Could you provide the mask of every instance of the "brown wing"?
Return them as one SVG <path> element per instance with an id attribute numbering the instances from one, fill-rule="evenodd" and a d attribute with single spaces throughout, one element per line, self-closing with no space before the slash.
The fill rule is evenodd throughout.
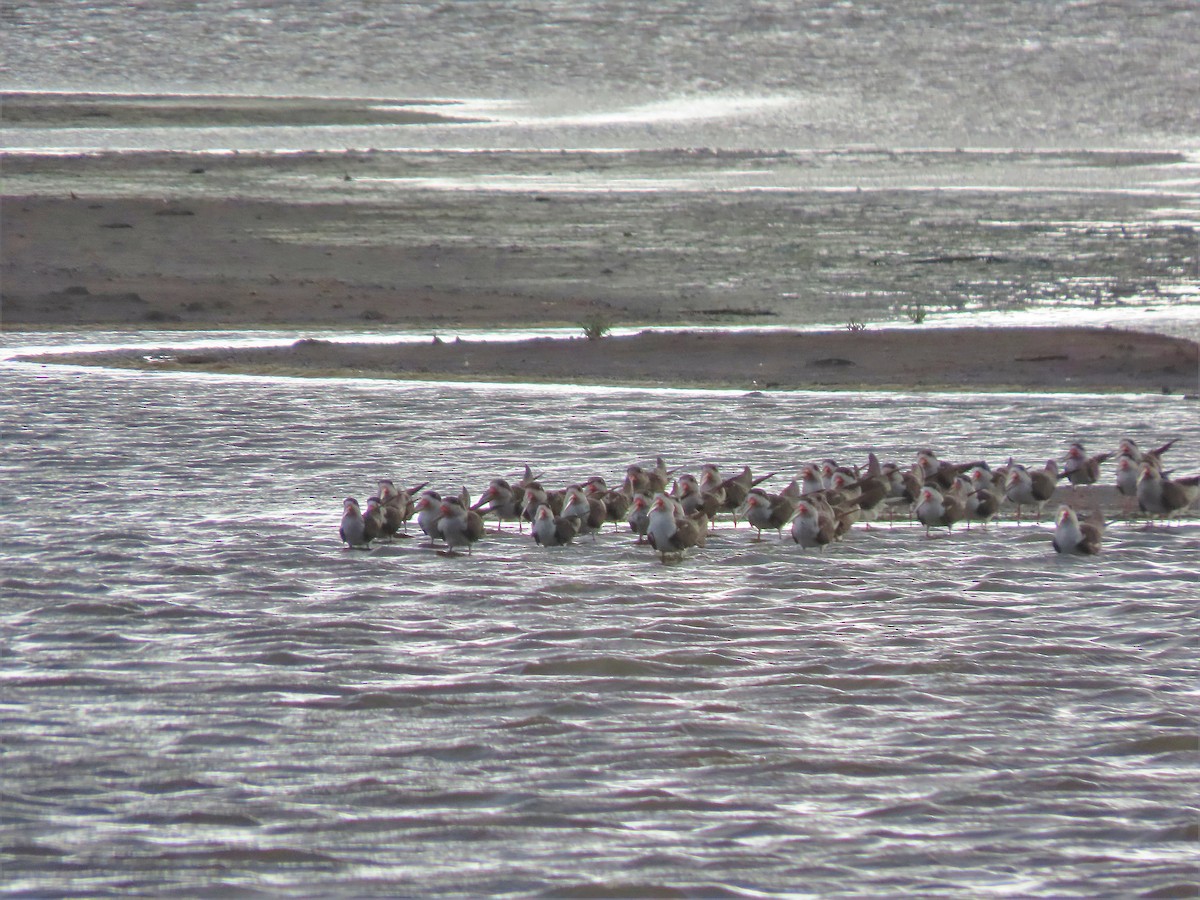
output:
<path id="1" fill-rule="evenodd" d="M 814 537 L 816 543 L 823 546 L 833 542 L 837 536 L 835 523 L 831 519 L 824 517 L 820 517 L 818 529 Z"/>
<path id="2" fill-rule="evenodd" d="M 604 525 L 607 520 L 607 508 L 603 502 L 594 498 L 589 497 L 587 500 L 589 508 L 588 523 L 589 528 L 596 530 L 600 529 Z"/>
<path id="3" fill-rule="evenodd" d="M 1000 502 L 997 496 L 988 490 L 982 489 L 977 492 L 978 504 L 976 508 L 976 516 L 979 518 L 989 518 L 997 514 L 999 510 Z"/>
<path id="4" fill-rule="evenodd" d="M 1176 443 L 1179 438 L 1176 438 L 1155 449 L 1149 451 L 1143 454 L 1143 458 L 1151 457 L 1156 461 Z"/>
<path id="5" fill-rule="evenodd" d="M 1081 524 L 1080 528 L 1082 536 L 1078 544 L 1077 548 L 1080 553 L 1092 555 L 1100 552 L 1103 532 L 1102 529 L 1093 523 L 1086 522 Z"/>
<path id="6" fill-rule="evenodd" d="M 733 479 L 727 479 L 722 486 L 724 493 L 724 499 L 723 508 L 728 511 L 737 510 L 745 501 L 749 492 L 749 487 L 740 483 Z"/>
<path id="7" fill-rule="evenodd" d="M 555 528 L 555 538 L 559 544 L 570 544 L 577 535 L 576 520 L 559 517 L 554 518 Z"/>
<path id="8" fill-rule="evenodd" d="M 629 497 L 622 493 L 617 491 L 609 491 L 604 496 L 604 502 L 606 509 L 606 513 L 609 521 L 616 522 L 624 521 L 628 514 L 630 503 Z"/>
<path id="9" fill-rule="evenodd" d="M 1171 512 L 1185 508 L 1190 503 L 1189 493 L 1182 482 L 1162 479 L 1162 500 L 1164 508 Z"/>
<path id="10" fill-rule="evenodd" d="M 793 502 L 784 496 L 779 496 L 772 502 L 770 518 L 770 524 L 772 528 L 780 529 L 794 516 L 795 506 Z"/>
<path id="11" fill-rule="evenodd" d="M 675 550 L 681 550 L 702 544 L 706 533 L 706 525 L 701 527 L 695 519 L 680 517 L 676 517 L 675 522 L 677 529 L 671 540 Z"/>
<path id="12" fill-rule="evenodd" d="M 710 490 L 702 489 L 705 497 L 710 498 L 716 505 L 718 509 L 724 509 L 726 502 L 726 490 L 722 484 Z"/>
<path id="13" fill-rule="evenodd" d="M 828 519 L 821 517 L 822 529 L 828 525 L 832 531 L 833 539 L 839 539 L 849 532 L 859 516 L 859 511 L 856 506 L 853 510 L 840 508 L 834 511 L 832 518 Z"/>
<path id="14" fill-rule="evenodd" d="M 1055 479 L 1049 473 L 1041 471 L 1035 471 L 1031 473 L 1031 489 L 1034 500 L 1043 502 L 1049 500 L 1052 496 L 1056 487 Z"/>
<path id="15" fill-rule="evenodd" d="M 754 485 L 752 473 L 749 466 L 745 466 L 741 472 L 725 480 L 724 485 L 727 489 L 732 483 L 741 486 L 747 491 Z"/>
<path id="16" fill-rule="evenodd" d="M 945 496 L 943 503 L 943 510 L 942 522 L 947 526 L 951 526 L 965 517 L 966 513 L 965 505 L 954 496 Z"/>
<path id="17" fill-rule="evenodd" d="M 466 536 L 470 542 L 475 542 L 482 539 L 485 533 L 485 529 L 483 520 L 479 513 L 472 510 L 467 512 L 466 527 Z"/>
<path id="18" fill-rule="evenodd" d="M 881 504 L 890 492 L 889 486 L 880 480 L 871 478 L 862 482 L 862 490 L 856 502 L 861 509 L 873 509 Z"/>
<path id="19" fill-rule="evenodd" d="M 700 510 L 705 517 L 710 520 L 714 518 L 721 509 L 721 505 L 715 495 L 703 492 L 701 501 Z"/>

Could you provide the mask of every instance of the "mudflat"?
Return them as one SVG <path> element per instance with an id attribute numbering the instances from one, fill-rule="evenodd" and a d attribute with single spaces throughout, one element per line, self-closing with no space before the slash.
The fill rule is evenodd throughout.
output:
<path id="1" fill-rule="evenodd" d="M 420 343 L 346 343 L 304 338 L 284 347 L 117 351 L 45 357 L 46 361 L 181 371 L 242 372 L 279 375 L 338 376 L 432 380 L 486 380 L 782 390 L 811 389 L 922 389 L 1187 393 L 1195 390 L 1199 353 L 1195 342 L 1172 337 L 1104 329 L 978 329 L 966 328 L 803 332 L 793 331 L 651 331 L 591 340 L 542 338 L 520 341 L 446 340 L 439 337 Z"/>
<path id="2" fill-rule="evenodd" d="M 2 198 L 3 329 L 118 327 L 166 329 L 408 329 L 430 334 L 423 343 L 357 345 L 307 340 L 276 349 L 101 354 L 55 360 L 168 369 L 421 379 L 506 380 L 777 389 L 932 389 L 1197 393 L 1200 351 L 1195 340 L 1088 326 L 1088 307 L 1067 316 L 1078 328 L 925 328 L 919 305 L 984 299 L 992 308 L 1015 297 L 1038 303 L 1060 302 L 1055 291 L 1094 292 L 1095 306 L 1135 301 L 1161 278 L 1178 278 L 1194 255 L 1194 242 L 1165 227 L 1131 232 L 990 226 L 982 214 L 1018 221 L 1079 217 L 1080 195 L 958 193 L 845 195 L 830 203 L 819 191 L 783 201 L 770 194 L 711 208 L 712 199 L 600 196 L 572 202 L 559 195 L 401 191 L 382 199 L 355 193 L 379 171 L 391 178 L 407 163 L 395 155 L 277 159 L 160 154 L 69 159 L 9 158 L 5 173 L 28 192 Z M 458 341 L 455 329 L 533 326 L 655 328 L 594 340 Z M 323 179 L 345 194 L 336 202 L 313 202 L 311 192 L 289 196 L 287 185 Z M 576 173 L 596 160 L 542 161 Z M 1104 212 L 1136 219 L 1146 211 L 1132 207 Z M 787 329 L 833 319 L 825 331 Z M 1113 191 L 1104 203 L 1142 203 Z M 771 238 L 772 227 L 794 235 L 789 244 Z"/>

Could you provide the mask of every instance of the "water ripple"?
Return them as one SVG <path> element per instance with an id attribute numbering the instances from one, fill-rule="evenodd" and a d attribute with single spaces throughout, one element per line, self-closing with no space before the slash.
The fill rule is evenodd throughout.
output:
<path id="1" fill-rule="evenodd" d="M 628 462 L 747 464 L 786 477 L 816 452 L 861 461 L 869 444 L 885 457 L 906 459 L 934 437 L 947 457 L 1047 459 L 1073 438 L 1104 448 L 1122 434 L 1181 437 L 1180 449 L 1200 446 L 1196 416 L 1177 398 L 1041 397 L 1035 409 L 1006 397 L 920 396 L 897 418 L 897 397 L 792 395 L 747 402 L 726 394 L 583 393 L 550 405 L 541 389 L 354 386 L 339 383 L 37 372 L 1 368 L 5 421 L 26 439 L 7 448 L 0 648 L 0 750 L 5 758 L 0 855 L 9 893 L 316 894 L 428 893 L 565 896 L 1006 895 L 1183 896 L 1194 881 L 1197 738 L 1195 565 L 1200 527 L 1114 524 L 1099 559 L 1057 558 L 1044 525 L 1010 525 L 929 539 L 907 522 L 856 530 L 821 554 L 722 523 L 705 549 L 667 567 L 620 529 L 551 553 L 520 532 L 489 533 L 469 557 L 441 558 L 414 537 L 366 553 L 341 550 L 336 534 L 342 496 L 369 491 L 379 476 L 478 493 L 488 478 L 535 464 L 557 485 L 597 473 L 616 481 Z"/>

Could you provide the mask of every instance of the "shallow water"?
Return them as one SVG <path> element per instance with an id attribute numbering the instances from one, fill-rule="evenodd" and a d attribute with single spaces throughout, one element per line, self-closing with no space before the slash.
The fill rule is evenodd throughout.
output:
<path id="1" fill-rule="evenodd" d="M 489 535 L 470 558 L 440 558 L 411 538 L 364 553 L 342 550 L 335 536 L 342 497 L 366 495 L 380 476 L 479 493 L 488 479 L 532 463 L 555 486 L 658 456 L 688 469 L 708 460 L 788 476 L 813 457 L 909 459 L 928 443 L 950 458 L 1045 460 L 1076 438 L 1099 450 L 1128 433 L 1146 445 L 1178 435 L 1177 471 L 1199 471 L 1196 405 L 1174 397 L 706 393 L 394 384 L 100 372 L 0 361 L 0 554 L 0 894 L 30 896 L 1193 896 L 1197 889 L 1196 520 L 1164 531 L 1115 524 L 1100 559 L 1057 558 L 1045 526 L 1009 524 L 927 540 L 909 524 L 858 531 L 822 555 L 723 524 L 706 549 L 667 567 L 620 531 L 547 552 L 523 534 Z M 712 258 L 726 253 L 737 271 L 781 271 L 764 296 L 800 290 L 775 229 L 820 194 L 856 255 L 832 274 L 858 270 L 878 238 L 852 214 L 881 198 L 884 246 L 915 228 L 961 232 L 945 252 L 999 255 L 1029 229 L 1036 257 L 1094 258 L 1099 273 L 1073 268 L 990 290 L 992 275 L 948 273 L 943 290 L 989 308 L 970 319 L 1064 321 L 1112 280 L 1138 289 L 1136 303 L 1089 312 L 1088 321 L 1195 335 L 1195 4 L 815 3 L 618 4 L 603 0 L 439 4 L 215 0 L 201 5 L 49 2 L 2 9 L 3 89 L 450 98 L 473 123 L 312 126 L 93 117 L 73 125 L 6 121 L 1 146 L 41 156 L 83 150 L 108 152 L 115 172 L 85 182 L 98 195 L 233 196 L 396 204 L 386 243 L 447 234 L 484 246 L 546 232 L 487 198 L 533 191 L 572 201 L 615 235 L 628 230 L 627 196 L 664 252 L 697 254 L 696 283 L 726 289 Z M 893 153 L 894 148 L 1156 148 L 1181 155 L 1154 165 L 1135 157 Z M 151 158 L 129 179 L 120 151 L 258 151 L 181 185 L 178 161 Z M 6 192 L 61 195 L 80 186 L 77 170 L 46 174 L 44 157 L 31 174 L 6 161 Z M 0 339 L 0 345 L 127 344 L 129 335 L 88 333 Z M 642 151 L 555 164 L 551 150 Z M 332 184 L 326 155 L 278 166 L 274 151 L 334 151 Z M 1047 229 L 1036 195 L 1049 190 L 1068 197 Z M 628 281 L 641 292 L 660 280 L 650 258 Z M 194 335 L 189 340 L 293 340 L 300 335 Z M 455 194 L 472 215 L 430 222 Z M 1025 295 L 1071 308 L 1006 310 Z M 735 241 L 707 231 L 713 217 L 735 221 Z M 138 346 L 163 346 L 179 336 L 143 333 Z"/>
<path id="2" fill-rule="evenodd" d="M 1190 2 L 1014 3 L 1004 0 L 942 0 L 896 4 L 870 2 L 683 0 L 645 4 L 600 0 L 542 0 L 429 4 L 359 0 L 241 0 L 140 4 L 134 16 L 122 0 L 45 0 L 5 6 L 0 86 L 22 90 L 216 93 L 469 100 L 462 113 L 480 119 L 476 124 L 406 128 L 381 127 L 160 129 L 103 136 L 101 147 L 199 141 L 208 148 L 349 147 L 733 147 L 912 146 L 1065 147 L 1196 146 L 1200 115 L 1195 102 L 1197 7 Z M 95 129 L 82 128 L 66 142 L 90 143 Z"/>
<path id="3" fill-rule="evenodd" d="M 1178 435 L 1177 470 L 1195 471 L 1200 429 L 1193 404 L 1174 397 L 664 392 L 152 375 L 44 367 L 3 362 L 3 604 L 0 616 L 0 722 L 4 768 L 0 860 L 6 894 L 88 895 L 801 896 L 1182 896 L 1195 889 L 1197 716 L 1194 588 L 1200 524 L 1152 530 L 1115 524 L 1099 559 L 1056 557 L 1045 525 L 1004 525 L 929 539 L 908 523 L 858 530 L 822 555 L 724 523 L 705 549 L 666 567 L 622 530 L 549 552 L 521 533 L 489 534 L 470 557 L 444 558 L 408 539 L 364 553 L 341 550 L 336 534 L 342 496 L 369 494 L 378 476 L 478 494 L 488 479 L 531 463 L 554 486 L 598 473 L 615 482 L 629 462 L 749 464 L 779 486 L 809 459 L 907 459 L 930 443 L 947 457 L 1042 462 L 1076 438 L 1099 450 L 1128 433 L 1146 444 Z"/>
<path id="4" fill-rule="evenodd" d="M 1191 331 L 1171 332 L 1194 337 L 1200 270 L 1200 157 L 1185 154 L 956 152 L 676 153 L 394 153 L 208 156 L 146 155 L 111 153 L 89 158 L 19 155 L 5 158 L 6 189 L 11 197 L 59 197 L 84 188 L 101 209 L 110 198 L 162 196 L 184 204 L 233 198 L 283 203 L 245 234 L 261 251 L 244 257 L 247 280 L 273 283 L 282 267 L 301 278 L 340 279 L 375 292 L 390 279 L 402 294 L 421 284 L 433 291 L 494 290 L 540 301 L 584 296 L 619 322 L 743 322 L 842 327 L 848 323 L 1061 324 L 1161 328 L 1162 318 L 1191 316 Z M 19 239 L 12 244 L 19 271 L 36 265 L 33 290 L 106 289 L 91 254 L 42 262 L 24 258 Z M 208 279 L 205 262 L 179 258 L 178 244 L 164 243 L 165 272 Z M 413 311 L 385 296 L 362 315 L 409 319 Z M 142 271 L 145 263 L 114 247 L 112 269 Z M 324 216 L 290 215 L 290 209 L 311 204 L 334 204 Z M 198 161 L 205 175 L 180 177 Z M 13 238 L 21 235 L 20 215 L 13 212 Z M 440 259 L 448 251 L 456 262 L 443 268 Z"/>

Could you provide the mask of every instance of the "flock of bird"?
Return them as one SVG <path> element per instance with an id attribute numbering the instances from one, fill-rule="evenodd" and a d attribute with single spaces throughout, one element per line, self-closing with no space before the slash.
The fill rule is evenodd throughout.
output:
<path id="1" fill-rule="evenodd" d="M 1005 503 L 1014 505 L 1017 523 L 1029 509 L 1039 520 L 1063 479 L 1076 491 L 1099 482 L 1102 466 L 1111 459 L 1116 467 L 1115 487 L 1125 501 L 1124 515 L 1132 515 L 1134 503 L 1141 512 L 1164 521 L 1187 510 L 1200 494 L 1200 476 L 1169 478 L 1161 459 L 1176 441 L 1142 452 L 1133 440 L 1122 438 L 1116 451 L 1089 455 L 1081 443 L 1072 443 L 1061 462 L 1052 458 L 1042 467 L 1029 467 L 1012 461 L 993 468 L 982 460 L 956 464 L 942 460 L 931 450 L 920 450 L 911 466 L 882 462 L 871 452 L 865 468 L 840 465 L 833 459 L 803 465 L 799 475 L 776 494 L 760 486 L 776 473 L 755 477 L 748 466 L 726 478 L 714 464 L 703 464 L 698 475 L 670 471 L 660 457 L 653 468 L 630 464 L 619 487 L 610 488 L 600 475 L 559 490 L 548 490 L 527 465 L 520 479 L 494 478 L 474 504 L 465 486 L 458 495 L 440 493 L 421 484 L 404 490 L 385 478 L 363 509 L 354 497 L 345 498 L 339 536 L 349 548 L 369 549 L 373 542 L 406 536 L 412 518 L 433 547 L 440 542 L 449 556 L 470 548 L 485 536 L 485 517 L 516 524 L 520 533 L 528 523 L 532 540 L 546 547 L 569 545 L 582 535 L 594 536 L 607 525 L 627 523 L 640 544 L 649 544 L 664 560 L 703 545 L 718 517 L 725 514 L 754 528 L 757 541 L 764 531 L 789 532 L 792 540 L 803 548 L 822 548 L 843 538 L 854 525 L 906 513 L 924 525 L 927 537 L 935 527 L 950 530 L 958 523 L 986 525 L 999 516 Z M 1100 552 L 1106 522 L 1097 507 L 1084 519 L 1066 502 L 1057 513 L 1052 543 L 1057 552 L 1089 555 Z"/>

